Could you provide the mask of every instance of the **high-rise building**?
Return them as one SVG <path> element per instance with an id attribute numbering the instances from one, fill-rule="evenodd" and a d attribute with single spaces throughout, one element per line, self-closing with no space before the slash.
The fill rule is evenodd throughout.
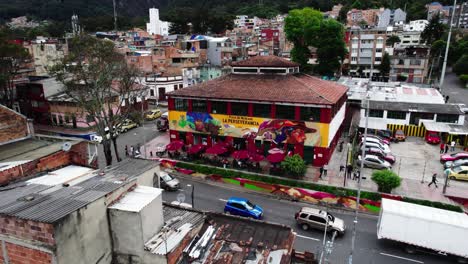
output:
<path id="1" fill-rule="evenodd" d="M 170 23 L 165 21 L 161 21 L 159 18 L 159 10 L 156 8 L 150 8 L 149 11 L 149 15 L 150 21 L 147 25 L 147 32 L 151 34 L 152 35 L 160 35 L 167 36 L 169 33 L 169 29 Z"/>

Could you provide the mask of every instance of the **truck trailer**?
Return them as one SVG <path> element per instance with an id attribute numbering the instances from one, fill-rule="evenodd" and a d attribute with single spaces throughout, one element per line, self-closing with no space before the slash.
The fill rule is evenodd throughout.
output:
<path id="1" fill-rule="evenodd" d="M 460 262 L 464 263 L 468 262 L 468 246 L 467 242 L 468 236 L 468 218 L 467 214 L 450 211 L 409 203 L 387 199 L 382 199 L 381 208 L 377 228 L 377 235 L 378 239 L 386 239 L 398 242 L 404 245 L 407 252 L 412 253 L 418 250 L 426 252 L 430 251 L 441 255 L 452 256 Z"/>

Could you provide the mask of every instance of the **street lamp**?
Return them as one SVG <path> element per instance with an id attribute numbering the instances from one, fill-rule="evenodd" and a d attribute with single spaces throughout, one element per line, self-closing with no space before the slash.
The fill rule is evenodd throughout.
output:
<path id="1" fill-rule="evenodd" d="M 323 241 L 322 249 L 320 257 L 319 264 L 322 264 L 322 261 L 324 254 L 325 249 L 326 241 L 327 228 L 329 223 L 328 215 L 326 215 L 326 221 L 325 228 L 324 232 Z"/>
<path id="2" fill-rule="evenodd" d="M 361 179 L 363 175 L 364 159 L 365 151 L 365 147 L 362 147 L 361 153 L 360 168 L 358 182 L 358 191 L 357 195 L 355 211 L 355 215 L 353 223 L 353 233 L 351 245 L 351 249 L 349 259 L 349 264 L 352 264 L 352 260 L 355 246 L 356 228 L 358 221 L 358 214 L 360 201 L 361 187 Z M 365 126 L 363 142 L 365 143 L 367 140 L 368 120 L 369 114 L 370 96 L 368 93 L 365 98 L 363 98 L 362 102 L 365 107 Z M 369 84 L 370 86 L 370 80 L 369 82 L 368 86 Z"/>
<path id="3" fill-rule="evenodd" d="M 444 59 L 441 76 L 439 86 L 439 90 L 441 91 L 444 82 L 448 56 L 449 50 L 450 42 L 452 31 L 453 20 L 455 15 L 456 7 L 456 0 L 454 0 L 453 9 L 453 10 L 450 23 L 449 32 L 448 34 L 446 47 Z"/>

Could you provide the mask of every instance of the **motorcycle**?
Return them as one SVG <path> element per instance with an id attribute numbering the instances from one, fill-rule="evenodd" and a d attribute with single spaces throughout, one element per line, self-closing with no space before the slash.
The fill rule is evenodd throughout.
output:
<path id="1" fill-rule="evenodd" d="M 158 131 L 162 132 L 166 132 L 169 128 L 169 122 L 167 118 L 168 117 L 160 117 L 162 118 L 158 119 L 157 123 L 156 123 Z"/>

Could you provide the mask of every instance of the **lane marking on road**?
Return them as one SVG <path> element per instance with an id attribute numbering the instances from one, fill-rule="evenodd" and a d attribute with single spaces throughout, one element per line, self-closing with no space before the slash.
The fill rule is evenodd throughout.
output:
<path id="1" fill-rule="evenodd" d="M 301 237 L 302 238 L 316 241 L 320 241 L 320 239 L 310 237 L 297 234 L 296 235 L 297 237 Z"/>
<path id="2" fill-rule="evenodd" d="M 223 202 L 227 202 L 228 200 L 223 199 L 219 198 L 218 200 Z"/>
<path id="3" fill-rule="evenodd" d="M 417 263 L 424 263 L 424 262 L 417 260 L 407 258 L 399 256 L 389 254 L 383 253 L 381 252 L 380 254 L 385 256 L 392 257 L 405 260 Z"/>

